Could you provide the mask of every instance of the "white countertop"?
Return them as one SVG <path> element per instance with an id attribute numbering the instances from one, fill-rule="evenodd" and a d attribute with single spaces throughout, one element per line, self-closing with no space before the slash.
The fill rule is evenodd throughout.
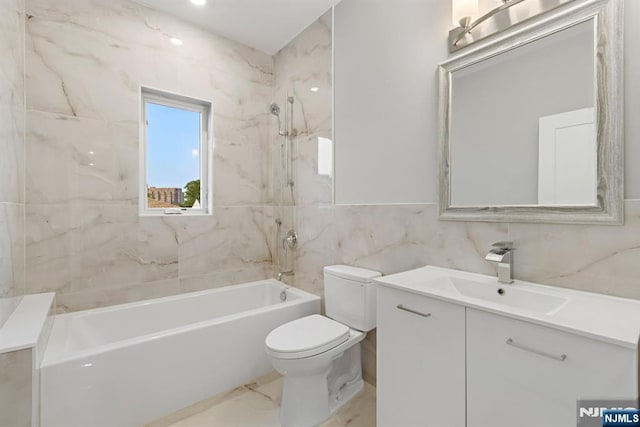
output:
<path id="1" fill-rule="evenodd" d="M 25 295 L 20 302 L 11 315 L 0 329 L 0 354 L 35 347 L 39 339 L 53 303 L 55 293 L 41 293 L 43 294 Z"/>
<path id="2" fill-rule="evenodd" d="M 489 312 L 562 330 L 637 350 L 640 337 L 640 300 L 627 299 L 557 287 L 543 285 L 516 280 L 513 284 L 500 285 L 508 291 L 512 287 L 517 287 L 541 294 L 551 295 L 566 298 L 568 301 L 556 311 L 549 314 L 543 314 L 459 294 L 450 287 L 434 285 L 440 281 L 452 277 L 478 282 L 483 283 L 497 284 L 497 277 L 431 266 L 421 268 L 374 279 L 377 284 L 410 292 Z"/>

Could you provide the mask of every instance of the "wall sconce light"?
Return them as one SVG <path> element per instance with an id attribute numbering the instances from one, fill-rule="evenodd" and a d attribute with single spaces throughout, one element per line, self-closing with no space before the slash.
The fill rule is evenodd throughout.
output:
<path id="1" fill-rule="evenodd" d="M 478 0 L 452 0 L 453 23 L 458 27 L 450 31 L 449 36 L 449 47 L 450 53 L 460 49 L 470 43 L 462 43 L 467 35 L 471 33 L 477 26 L 491 18 L 502 11 L 510 8 L 524 1 L 525 0 L 502 0 L 503 4 L 493 9 L 476 19 L 478 15 Z"/>

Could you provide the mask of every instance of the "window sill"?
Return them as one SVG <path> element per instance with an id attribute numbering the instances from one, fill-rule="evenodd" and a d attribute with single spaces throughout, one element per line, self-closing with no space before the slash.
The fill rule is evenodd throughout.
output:
<path id="1" fill-rule="evenodd" d="M 195 210 L 197 211 L 189 210 L 184 211 L 176 209 L 177 210 L 164 210 L 158 209 L 157 211 L 147 210 L 139 212 L 139 216 L 144 217 L 167 217 L 200 216 L 212 216 L 212 212 L 205 210 Z"/>

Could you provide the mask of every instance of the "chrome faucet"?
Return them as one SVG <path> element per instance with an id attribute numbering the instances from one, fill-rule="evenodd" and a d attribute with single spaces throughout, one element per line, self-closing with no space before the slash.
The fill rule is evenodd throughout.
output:
<path id="1" fill-rule="evenodd" d="M 277 274 L 276 280 L 281 281 L 282 281 L 283 276 L 292 276 L 294 275 L 294 271 L 292 270 L 288 270 L 290 271 L 282 271 Z"/>
<path id="2" fill-rule="evenodd" d="M 485 260 L 497 264 L 497 268 L 498 282 L 501 283 L 509 284 L 513 283 L 513 242 L 497 242 L 492 245 L 493 247 L 485 257 Z"/>

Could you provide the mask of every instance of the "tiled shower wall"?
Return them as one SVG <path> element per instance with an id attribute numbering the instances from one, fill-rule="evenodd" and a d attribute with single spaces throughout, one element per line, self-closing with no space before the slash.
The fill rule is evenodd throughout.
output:
<path id="1" fill-rule="evenodd" d="M 309 264 L 320 269 L 324 266 L 322 255 L 307 252 L 305 249 L 311 237 L 306 232 L 310 223 L 304 218 L 308 209 L 330 206 L 332 202 L 332 177 L 318 174 L 318 137 L 332 139 L 332 12 L 328 11 L 308 27 L 285 47 L 275 55 L 275 99 L 285 101 L 287 96 L 294 97 L 293 112 L 293 127 L 296 135 L 291 143 L 293 161 L 292 176 L 294 182 L 293 190 L 285 188 L 284 201 L 284 208 L 279 212 L 284 221 L 284 229 L 293 228 L 298 232 L 300 246 L 295 252 L 295 257 L 287 267 L 294 267 L 295 277 L 289 280 L 300 288 L 322 295 L 322 281 L 315 275 L 308 276 L 310 269 L 305 267 Z M 274 194 L 278 198 L 282 170 L 274 160 Z M 328 246 L 320 248 L 321 252 L 328 250 Z M 275 150 L 280 150 L 278 144 L 274 144 Z"/>
<path id="2" fill-rule="evenodd" d="M 0 328 L 24 295 L 24 119 L 25 115 L 24 98 L 24 0 L 8 0 L 0 3 Z"/>
<path id="3" fill-rule="evenodd" d="M 56 291 L 59 311 L 79 310 L 264 278 L 271 274 L 271 253 L 267 225 L 272 224 L 273 199 L 270 181 L 271 118 L 268 107 L 273 95 L 273 57 L 199 29 L 187 23 L 126 0 L 70 0 L 63 2 L 47 0 L 27 0 L 26 85 L 27 126 L 26 145 L 26 222 L 27 292 Z M 138 182 L 139 94 L 140 84 L 213 101 L 215 150 L 214 167 L 214 215 L 197 217 L 139 217 L 138 212 Z M 174 47 L 169 38 L 178 36 L 185 44 Z"/>

